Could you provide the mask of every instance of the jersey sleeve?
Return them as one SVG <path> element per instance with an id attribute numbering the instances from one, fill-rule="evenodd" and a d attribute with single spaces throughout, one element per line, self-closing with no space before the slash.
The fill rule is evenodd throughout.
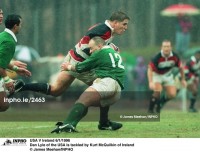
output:
<path id="1" fill-rule="evenodd" d="M 98 56 L 98 52 L 94 52 L 91 56 L 82 62 L 79 62 L 75 67 L 76 71 L 79 73 L 89 71 L 92 69 L 94 69 L 98 64 L 99 57 Z"/>
<path id="2" fill-rule="evenodd" d="M 79 42 L 77 45 L 79 49 L 80 49 L 85 53 L 88 55 L 90 55 L 89 51 L 88 44 L 90 40 L 91 39 L 96 36 L 99 36 L 105 40 L 106 39 L 110 37 L 111 33 L 111 32 L 107 26 L 104 24 L 100 23 L 98 24 L 97 24 L 93 26 L 90 28 L 89 29 Z"/>
<path id="3" fill-rule="evenodd" d="M 155 56 L 155 57 L 150 60 L 152 61 L 150 61 L 148 66 L 153 70 L 151 71 L 157 71 L 157 64 L 156 66 L 157 62 L 157 58 L 156 57 L 158 56 Z"/>

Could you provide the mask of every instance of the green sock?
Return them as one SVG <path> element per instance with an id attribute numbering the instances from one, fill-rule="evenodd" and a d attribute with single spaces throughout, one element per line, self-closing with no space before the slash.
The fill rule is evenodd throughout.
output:
<path id="1" fill-rule="evenodd" d="M 72 108 L 67 117 L 64 121 L 64 125 L 65 124 L 69 123 L 72 124 L 75 128 L 76 126 L 81 119 L 86 115 L 88 111 L 88 107 L 87 107 L 81 103 L 76 103 Z"/>

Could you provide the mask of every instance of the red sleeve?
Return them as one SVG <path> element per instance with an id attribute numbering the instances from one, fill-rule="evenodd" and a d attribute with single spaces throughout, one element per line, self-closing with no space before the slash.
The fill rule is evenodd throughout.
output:
<path id="1" fill-rule="evenodd" d="M 154 63 L 151 61 L 149 64 L 150 68 L 151 66 L 152 71 L 157 71 L 157 69 Z"/>

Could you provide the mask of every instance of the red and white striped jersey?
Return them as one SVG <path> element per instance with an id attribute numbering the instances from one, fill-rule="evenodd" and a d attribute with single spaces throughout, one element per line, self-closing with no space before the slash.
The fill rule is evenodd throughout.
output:
<path id="1" fill-rule="evenodd" d="M 177 54 L 173 52 L 172 51 L 169 57 L 167 57 L 167 58 L 162 55 L 162 52 L 160 52 L 155 56 L 153 57 L 149 64 L 150 67 L 152 68 L 153 72 L 160 74 L 164 74 L 168 72 L 174 67 L 181 67 L 181 62 Z"/>
<path id="2" fill-rule="evenodd" d="M 106 44 L 108 44 L 112 42 L 113 36 L 113 29 L 110 25 L 107 19 L 105 22 L 106 23 L 100 23 L 93 26 L 89 28 L 89 30 L 87 32 L 75 46 L 75 48 L 74 50 L 70 50 L 71 54 L 73 58 L 79 61 L 82 61 L 86 59 L 90 56 L 90 51 L 88 47 L 89 40 L 96 36 L 99 36 L 105 40 Z"/>

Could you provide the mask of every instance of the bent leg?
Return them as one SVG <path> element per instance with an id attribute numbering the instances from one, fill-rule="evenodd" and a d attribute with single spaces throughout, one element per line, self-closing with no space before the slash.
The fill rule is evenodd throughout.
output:
<path id="1" fill-rule="evenodd" d="M 189 113 L 190 112 L 197 112 L 197 110 L 195 108 L 196 99 L 198 94 L 198 88 L 197 84 L 199 83 L 193 83 L 187 86 L 188 90 L 192 93 L 192 95 L 190 99 Z"/>
<path id="2" fill-rule="evenodd" d="M 100 96 L 98 92 L 94 89 L 90 87 L 84 91 L 76 102 L 73 106 L 69 113 L 64 121 L 64 124 L 70 124 L 74 126 L 72 127 L 76 127 L 79 121 L 86 115 L 88 111 L 88 107 L 91 106 L 99 106 L 100 104 Z"/>
<path id="3" fill-rule="evenodd" d="M 177 88 L 174 86 L 165 86 L 166 94 L 168 100 L 175 98 L 177 93 Z"/>
<path id="4" fill-rule="evenodd" d="M 160 112 L 160 95 L 163 88 L 162 87 L 161 83 L 155 82 L 154 88 L 152 96 L 150 100 L 148 112 L 150 113 L 154 113 L 154 109 L 155 105 L 157 105 L 156 110 L 158 112 Z"/>
<path id="5" fill-rule="evenodd" d="M 75 78 L 71 75 L 65 71 L 61 71 L 59 74 L 55 83 L 51 84 L 51 88 L 49 94 L 53 96 L 58 96 L 60 95 L 71 85 Z"/>
<path id="6" fill-rule="evenodd" d="M 24 85 L 20 91 L 32 91 L 41 93 L 54 96 L 58 96 L 62 94 L 71 84 L 74 80 L 75 78 L 69 74 L 65 71 L 61 71 L 58 75 L 57 80 L 56 79 L 55 83 L 51 84 L 45 83 L 29 83 Z"/>

